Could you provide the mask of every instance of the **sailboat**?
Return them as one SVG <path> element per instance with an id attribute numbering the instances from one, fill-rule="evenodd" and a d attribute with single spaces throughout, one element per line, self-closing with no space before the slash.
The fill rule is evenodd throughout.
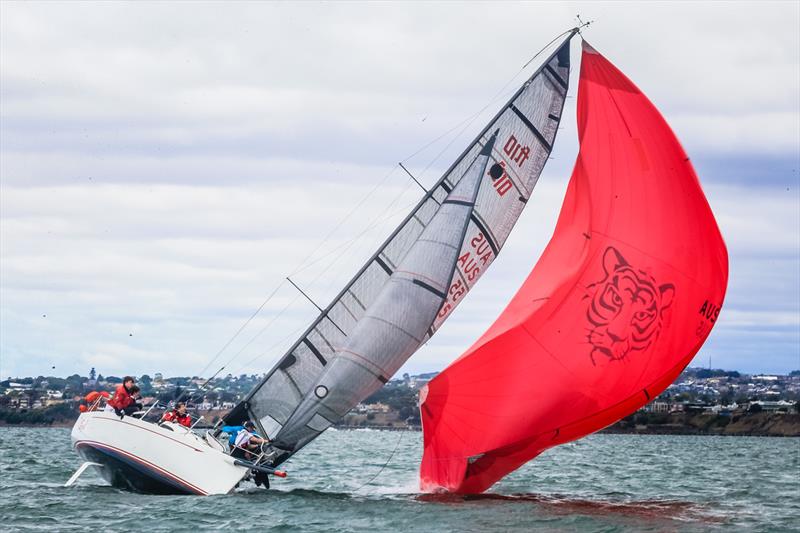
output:
<path id="1" fill-rule="evenodd" d="M 96 468 L 112 485 L 144 492 L 206 494 L 226 494 L 252 474 L 286 475 L 276 468 L 342 418 L 346 413 L 385 384 L 412 354 L 430 339 L 493 263 L 532 194 L 555 141 L 568 88 L 570 66 L 568 39 L 526 80 L 339 293 L 254 388 L 223 420 L 232 427 L 250 419 L 257 425 L 257 433 L 272 441 L 250 460 L 232 457 L 218 430 L 200 435 L 171 423 L 150 422 L 146 418 L 124 417 L 100 410 L 82 412 L 72 431 L 73 446 L 86 461 L 67 484 L 71 484 L 86 468 Z"/>
<path id="2" fill-rule="evenodd" d="M 580 149 L 554 234 L 534 269 L 496 321 L 465 353 L 426 385 L 419 395 L 425 444 L 419 479 L 423 490 L 478 494 L 547 449 L 577 439 L 608 426 L 654 399 L 678 376 L 700 349 L 718 318 L 727 287 L 728 259 L 725 244 L 689 159 L 665 120 L 642 92 L 610 62 L 584 41 L 577 103 Z"/>

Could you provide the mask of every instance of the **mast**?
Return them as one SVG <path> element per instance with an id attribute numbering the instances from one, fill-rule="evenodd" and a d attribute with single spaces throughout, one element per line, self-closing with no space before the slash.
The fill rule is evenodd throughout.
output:
<path id="1" fill-rule="evenodd" d="M 578 32 L 576 27 L 502 107 L 371 257 L 274 366 L 225 419 L 231 423 L 246 417 L 254 418 L 264 435 L 280 436 L 283 427 L 304 400 L 314 394 L 313 387 L 331 362 L 337 358 L 337 348 L 345 345 L 374 302 L 384 291 L 406 256 L 436 218 L 445 201 L 469 172 L 474 162 L 490 141 L 489 131 L 496 130 L 497 142 L 491 147 L 474 195 L 475 200 L 458 248 L 458 258 L 470 257 L 471 264 L 456 264 L 449 286 L 443 287 L 443 300 L 422 341 L 427 340 L 441 325 L 497 255 L 528 199 L 548 158 L 558 129 L 569 79 L 569 41 Z M 300 448 L 280 439 L 287 451 L 276 462 L 282 461 Z"/>

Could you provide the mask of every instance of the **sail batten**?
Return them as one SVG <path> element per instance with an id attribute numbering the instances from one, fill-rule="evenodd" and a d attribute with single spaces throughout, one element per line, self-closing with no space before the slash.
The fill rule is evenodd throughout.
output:
<path id="1" fill-rule="evenodd" d="M 556 72 L 565 80 L 569 79 L 569 43 L 574 31 L 508 101 L 373 255 L 244 400 L 247 412 L 284 452 L 274 459 L 276 464 L 285 460 L 390 378 L 403 362 L 423 343 L 434 334 L 494 260 L 523 209 L 543 169 L 556 136 L 559 122 L 566 95 L 566 88 L 550 82 L 547 68 Z M 374 330 L 383 331 L 385 347 L 377 348 Z M 354 354 L 363 359 L 370 364 L 356 364 Z M 366 349 L 352 349 L 367 343 Z"/>

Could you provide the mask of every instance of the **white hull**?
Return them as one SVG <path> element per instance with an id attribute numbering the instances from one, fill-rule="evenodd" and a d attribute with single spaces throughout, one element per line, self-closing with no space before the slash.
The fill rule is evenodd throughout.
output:
<path id="1" fill-rule="evenodd" d="M 158 425 L 128 416 L 121 419 L 112 412 L 94 411 L 81 414 L 73 428 L 71 436 L 73 446 L 84 460 L 102 464 L 98 469 L 101 475 L 114 486 L 150 493 L 211 495 L 229 493 L 249 473 L 247 468 L 234 465 L 234 459 L 222 451 L 217 442 L 208 442 L 185 427 L 174 424 Z"/>

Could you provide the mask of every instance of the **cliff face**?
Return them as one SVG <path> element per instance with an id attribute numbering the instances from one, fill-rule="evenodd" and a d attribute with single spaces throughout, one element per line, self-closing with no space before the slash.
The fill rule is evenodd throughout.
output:
<path id="1" fill-rule="evenodd" d="M 720 435 L 741 436 L 771 436 L 794 437 L 800 436 L 800 414 L 772 413 L 744 413 L 727 416 L 704 413 L 636 413 L 603 430 L 607 433 L 672 434 Z"/>
<path id="2" fill-rule="evenodd" d="M 788 414 L 759 413 L 738 417 L 734 416 L 729 424 L 724 427 L 724 434 L 737 435 L 752 435 L 789 436 L 800 436 L 800 414 Z"/>

